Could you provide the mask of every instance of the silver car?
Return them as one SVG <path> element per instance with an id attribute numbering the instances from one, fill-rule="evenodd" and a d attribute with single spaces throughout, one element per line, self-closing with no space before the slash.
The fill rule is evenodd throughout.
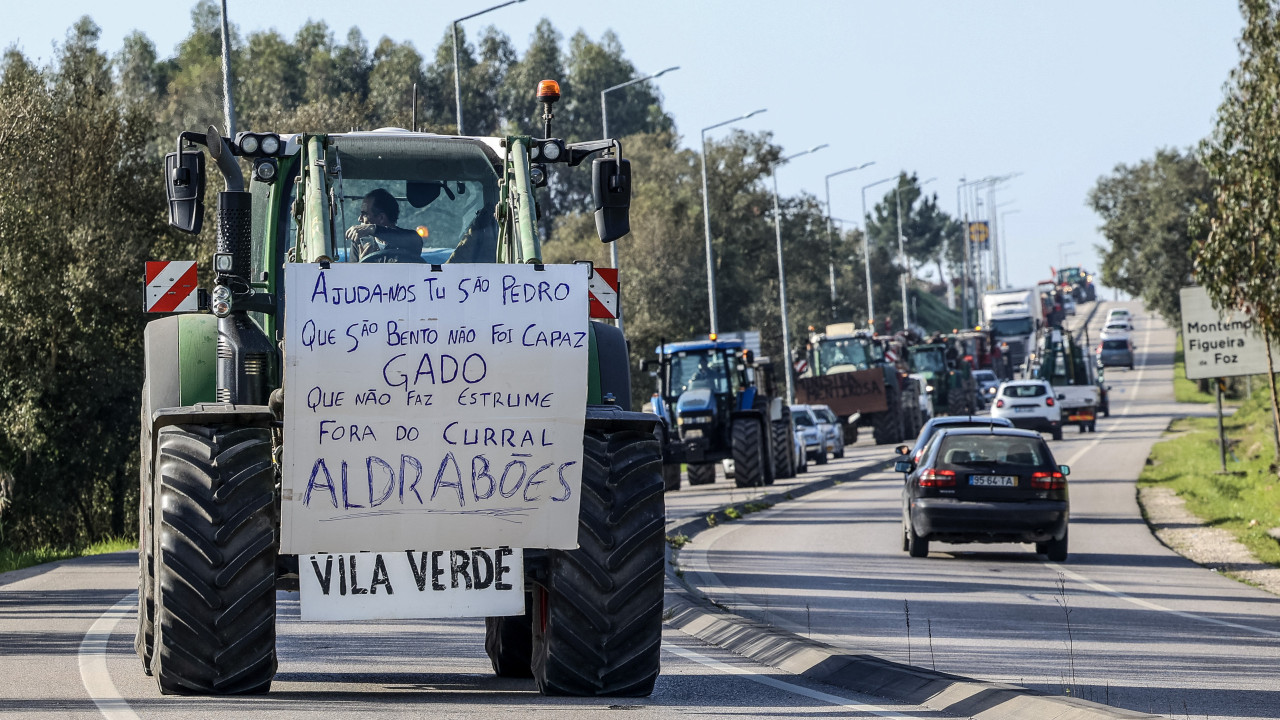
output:
<path id="1" fill-rule="evenodd" d="M 1134 369 L 1134 346 L 1129 336 L 1104 336 L 1097 349 L 1097 366 L 1101 368 L 1110 367 L 1126 367 L 1130 370 Z"/>
<path id="2" fill-rule="evenodd" d="M 830 418 L 836 422 L 829 421 L 826 414 L 820 414 L 818 409 L 824 409 L 828 414 L 832 412 L 824 405 L 791 405 L 793 419 L 798 430 L 802 432 L 805 438 L 807 455 L 817 465 L 827 464 L 829 453 L 839 457 L 843 456 L 842 432 L 839 427 L 838 419 L 831 413 Z"/>

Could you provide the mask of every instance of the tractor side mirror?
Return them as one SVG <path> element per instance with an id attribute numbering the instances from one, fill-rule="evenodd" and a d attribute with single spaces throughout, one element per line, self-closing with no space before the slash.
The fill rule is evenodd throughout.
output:
<path id="1" fill-rule="evenodd" d="M 197 234 L 201 231 L 204 211 L 203 200 L 205 185 L 205 161 L 203 151 L 197 150 L 168 153 L 165 158 L 165 186 L 168 203 L 169 224 L 180 231 L 191 234 Z"/>
<path id="2" fill-rule="evenodd" d="M 592 164 L 592 187 L 594 202 L 596 227 L 601 241 L 606 243 L 615 241 L 629 233 L 629 209 L 631 193 L 630 161 L 625 159 L 595 158 Z"/>

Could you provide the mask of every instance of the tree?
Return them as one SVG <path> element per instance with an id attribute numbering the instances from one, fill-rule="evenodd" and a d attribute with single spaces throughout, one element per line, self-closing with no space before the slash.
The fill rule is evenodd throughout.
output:
<path id="1" fill-rule="evenodd" d="M 1280 266 L 1275 262 L 1280 253 L 1280 144 L 1280 12 L 1271 0 L 1240 0 L 1246 26 L 1238 44 L 1241 60 L 1230 74 L 1212 135 L 1200 144 L 1201 160 L 1213 181 L 1214 206 L 1199 205 L 1195 220 L 1199 229 L 1208 226 L 1207 238 L 1201 243 L 1195 257 L 1196 276 L 1219 309 L 1243 308 L 1249 311 L 1261 329 L 1267 350 L 1273 421 L 1276 432 L 1280 433 L 1280 417 L 1271 342 L 1280 332 Z M 1275 448 L 1280 464 L 1280 434 Z"/>
<path id="2" fill-rule="evenodd" d="M 1102 279 L 1104 283 L 1138 297 L 1173 326 L 1180 323 L 1179 289 L 1188 284 L 1193 270 L 1192 248 L 1204 239 L 1202 232 L 1188 224 L 1196 207 L 1212 205 L 1213 199 L 1209 176 L 1194 155 L 1173 149 L 1159 149 L 1155 156 L 1132 166 L 1118 164 L 1110 176 L 1101 177 L 1088 195 L 1087 203 L 1104 220 L 1100 229 L 1109 246 L 1098 246 L 1102 254 Z"/>

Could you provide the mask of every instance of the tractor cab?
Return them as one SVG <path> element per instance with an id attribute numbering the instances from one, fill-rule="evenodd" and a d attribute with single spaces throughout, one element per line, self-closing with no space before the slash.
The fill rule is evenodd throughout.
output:
<path id="1" fill-rule="evenodd" d="M 755 373 L 751 365 L 754 359 L 740 340 L 721 341 L 706 340 L 664 344 L 659 350 L 660 361 L 658 414 L 669 419 L 682 440 L 692 440 L 709 448 L 728 444 L 727 432 L 716 432 L 728 428 L 727 420 L 732 412 L 752 408 L 756 393 Z"/>
<path id="2" fill-rule="evenodd" d="M 886 362 L 883 346 L 875 340 L 871 334 L 864 332 L 859 332 L 851 335 L 833 337 L 829 334 L 815 337 L 810 344 L 810 373 L 815 376 L 868 369 Z"/>

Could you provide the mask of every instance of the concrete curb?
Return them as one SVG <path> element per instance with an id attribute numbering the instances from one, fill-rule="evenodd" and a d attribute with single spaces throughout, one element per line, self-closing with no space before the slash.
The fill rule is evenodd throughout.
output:
<path id="1" fill-rule="evenodd" d="M 924 707 L 943 713 L 986 720 L 1128 720 L 1162 717 L 1108 706 L 1074 698 L 1050 695 L 1013 685 L 982 681 L 888 661 L 871 655 L 851 652 L 721 610 L 704 594 L 677 574 L 678 549 L 672 549 L 668 542 L 666 570 L 665 623 L 690 636 L 771 667 L 848 690 Z M 889 468 L 887 460 L 752 500 L 721 506 L 702 515 L 668 524 L 667 537 L 695 537 L 699 532 L 731 520 L 724 510 L 753 503 L 773 505 L 807 495 Z"/>

